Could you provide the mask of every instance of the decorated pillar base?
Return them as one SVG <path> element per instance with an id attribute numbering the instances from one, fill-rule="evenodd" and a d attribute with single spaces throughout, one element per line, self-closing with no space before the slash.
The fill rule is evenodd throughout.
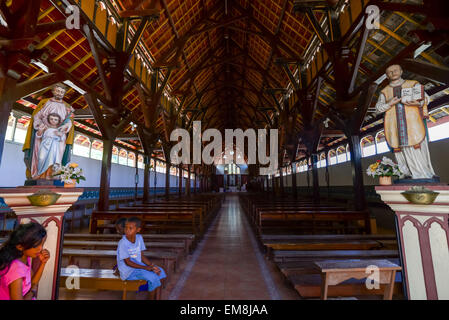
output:
<path id="1" fill-rule="evenodd" d="M 68 188 L 49 186 L 34 186 L 32 187 L 20 187 L 9 189 L 2 189 L 0 195 L 8 206 L 14 211 L 20 224 L 32 222 L 36 222 L 44 226 L 47 232 L 47 237 L 44 248 L 50 252 L 50 258 L 45 267 L 39 285 L 37 299 L 44 300 L 56 299 L 58 287 L 58 275 L 60 260 L 62 250 L 63 218 L 65 213 L 78 199 L 83 192 L 82 188 Z"/>
<path id="2" fill-rule="evenodd" d="M 383 200 L 395 213 L 397 220 L 397 229 L 399 233 L 400 247 L 408 298 L 412 300 L 442 300 L 449 299 L 449 228 L 448 224 L 449 206 L 449 186 L 436 184 L 432 185 L 425 184 L 425 187 L 439 194 L 433 203 L 428 205 L 422 204 L 414 204 L 405 199 L 401 193 L 410 189 L 413 185 L 376 186 L 376 190 Z"/>

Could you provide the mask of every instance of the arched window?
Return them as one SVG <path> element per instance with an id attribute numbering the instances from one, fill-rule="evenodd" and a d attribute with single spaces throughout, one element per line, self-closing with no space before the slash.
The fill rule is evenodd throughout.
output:
<path id="1" fill-rule="evenodd" d="M 336 151 L 333 149 L 328 152 L 328 154 L 329 164 L 331 165 L 335 165 L 337 162 Z"/>
<path id="2" fill-rule="evenodd" d="M 95 140 L 92 141 L 92 144 L 90 152 L 90 158 L 98 160 L 102 160 L 103 152 L 103 142 L 95 139 Z"/>
<path id="3" fill-rule="evenodd" d="M 73 154 L 79 156 L 86 157 L 90 157 L 90 147 L 91 143 L 89 138 L 86 136 L 79 134 L 78 133 L 75 137 L 73 145 Z"/>
<path id="4" fill-rule="evenodd" d="M 156 171 L 161 173 L 165 173 L 166 171 L 166 167 L 165 163 L 160 161 L 156 161 Z"/>
<path id="5" fill-rule="evenodd" d="M 324 152 L 319 155 L 317 164 L 317 168 L 321 168 L 326 167 L 326 155 Z"/>
<path id="6" fill-rule="evenodd" d="M 5 140 L 6 139 L 8 141 L 12 141 L 14 137 L 14 134 L 16 122 L 16 118 L 12 115 L 10 115 L 8 119 L 8 123 L 7 127 Z"/>
<path id="7" fill-rule="evenodd" d="M 389 148 L 387 142 L 386 143 L 385 132 L 383 131 L 379 131 L 376 135 L 376 142 L 377 150 L 377 154 L 386 153 L 384 152 L 389 152 Z"/>
<path id="8" fill-rule="evenodd" d="M 187 170 L 183 170 L 183 177 L 187 179 L 188 179 L 189 175 L 188 176 L 188 171 Z"/>
<path id="9" fill-rule="evenodd" d="M 119 158 L 119 164 L 123 165 L 127 165 L 128 159 L 128 152 L 124 149 L 120 149 L 119 154 L 118 160 Z"/>
<path id="10" fill-rule="evenodd" d="M 117 147 L 115 146 L 113 146 L 112 151 L 112 158 L 111 162 L 114 163 L 118 163 L 118 157 L 119 151 Z"/>
<path id="11" fill-rule="evenodd" d="M 347 161 L 347 154 L 345 146 L 341 146 L 339 147 L 338 147 L 336 152 L 337 158 L 337 163 L 342 163 Z"/>
<path id="12" fill-rule="evenodd" d="M 303 163 L 302 167 L 304 172 L 308 171 L 309 168 L 308 159 L 305 159 L 303 162 Z"/>
<path id="13" fill-rule="evenodd" d="M 178 168 L 174 166 L 171 166 L 170 169 L 170 175 L 174 176 L 178 176 Z"/>
<path id="14" fill-rule="evenodd" d="M 136 163 L 135 160 L 136 162 L 136 157 L 135 153 L 131 152 L 128 153 L 128 158 L 127 165 L 131 167 L 135 167 Z"/>
<path id="15" fill-rule="evenodd" d="M 23 116 L 16 120 L 17 121 L 15 130 L 14 135 L 14 142 L 22 143 L 22 145 L 25 141 L 27 131 L 29 123 L 31 118 L 28 116 Z"/>
<path id="16" fill-rule="evenodd" d="M 138 162 L 137 164 L 139 169 L 144 169 L 145 167 L 144 162 L 144 158 L 143 156 L 139 154 L 138 157 Z"/>
<path id="17" fill-rule="evenodd" d="M 366 136 L 361 139 L 361 145 L 362 157 L 366 157 L 371 156 L 376 154 L 376 147 L 374 139 L 372 136 Z"/>
<path id="18" fill-rule="evenodd" d="M 351 160 L 351 156 L 349 144 L 347 144 L 346 147 L 347 160 L 349 161 Z"/>
<path id="19" fill-rule="evenodd" d="M 291 175 L 292 173 L 291 166 L 287 166 L 286 169 L 286 173 L 287 175 Z"/>

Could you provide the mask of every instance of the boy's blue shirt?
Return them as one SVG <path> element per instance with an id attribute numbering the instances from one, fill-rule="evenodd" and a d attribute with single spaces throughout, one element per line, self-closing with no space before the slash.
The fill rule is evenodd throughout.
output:
<path id="1" fill-rule="evenodd" d="M 128 240 L 124 234 L 122 238 L 119 242 L 117 250 L 117 266 L 119 270 L 121 279 L 126 280 L 130 275 L 134 269 L 134 268 L 127 266 L 124 260 L 130 258 L 132 262 L 143 265 L 141 258 L 141 252 L 147 250 L 144 243 L 143 238 L 140 234 L 137 234 L 134 244 Z"/>

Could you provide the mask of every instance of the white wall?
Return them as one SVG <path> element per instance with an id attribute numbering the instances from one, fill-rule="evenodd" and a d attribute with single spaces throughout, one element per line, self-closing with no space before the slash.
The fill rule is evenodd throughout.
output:
<path id="1" fill-rule="evenodd" d="M 4 146 L 3 157 L 0 166 L 0 187 L 10 187 L 23 186 L 26 179 L 26 168 L 23 159 L 22 144 L 6 141 Z M 71 162 L 78 163 L 83 170 L 87 181 L 80 181 L 79 187 L 99 187 L 101 171 L 101 161 L 93 159 L 72 155 Z M 110 187 L 135 187 L 135 168 L 112 163 Z M 156 182 L 156 186 L 161 188 L 165 187 L 165 174 L 156 172 L 157 176 Z M 138 168 L 139 180 L 138 187 L 143 187 L 144 174 L 144 170 Z M 170 187 L 177 187 L 178 177 L 170 176 Z M 150 188 L 154 187 L 154 171 L 150 172 Z M 191 186 L 193 187 L 194 180 L 191 178 Z M 182 186 L 185 186 L 186 180 L 185 178 Z"/>
<path id="2" fill-rule="evenodd" d="M 439 176 L 442 183 L 449 183 L 449 139 L 445 139 L 432 142 L 429 143 L 429 147 L 432 163 L 435 173 Z M 351 162 L 348 161 L 343 163 L 333 165 L 328 167 L 330 179 L 330 185 L 341 186 L 352 186 L 352 169 Z M 363 178 L 365 185 L 378 185 L 378 180 L 368 176 L 365 173 L 368 166 L 384 156 L 389 158 L 396 162 L 394 154 L 388 151 L 387 153 L 379 154 L 364 158 L 362 158 L 362 166 L 364 174 Z M 296 173 L 297 186 L 307 186 L 307 172 Z M 320 186 L 326 186 L 325 174 L 326 168 L 319 168 L 318 170 Z M 291 186 L 291 176 L 289 175 L 284 176 L 284 186 Z M 313 184 L 312 172 L 309 171 L 310 186 Z"/>

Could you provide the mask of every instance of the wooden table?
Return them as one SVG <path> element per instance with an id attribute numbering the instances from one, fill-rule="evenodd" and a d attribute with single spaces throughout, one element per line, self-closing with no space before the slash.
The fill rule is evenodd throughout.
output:
<path id="1" fill-rule="evenodd" d="M 371 273 L 366 272 L 368 266 L 376 266 L 379 271 L 379 284 L 385 284 L 386 286 L 384 293 L 384 300 L 391 300 L 393 292 L 396 272 L 402 270 L 401 267 L 387 260 L 327 260 L 323 261 L 315 262 L 321 273 L 322 279 L 321 300 L 327 300 L 328 290 L 328 286 L 334 286 L 352 278 L 359 279 L 367 278 Z"/>

